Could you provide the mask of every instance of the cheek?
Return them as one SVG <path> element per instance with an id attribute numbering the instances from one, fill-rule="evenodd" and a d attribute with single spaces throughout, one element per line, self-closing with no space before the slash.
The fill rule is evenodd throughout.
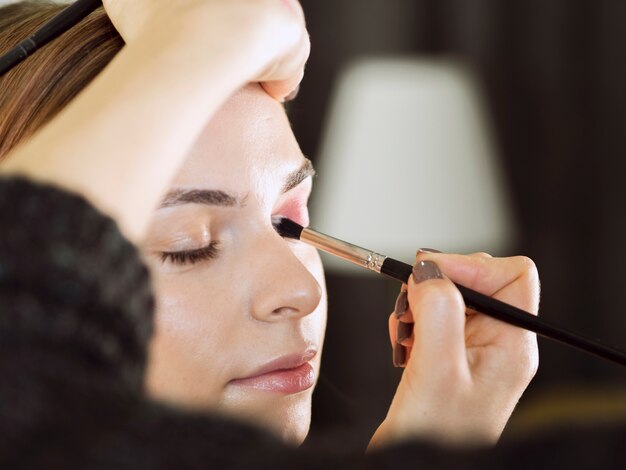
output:
<path id="1" fill-rule="evenodd" d="M 155 316 L 155 334 L 151 341 L 147 380 L 148 389 L 152 395 L 185 406 L 202 407 L 219 402 L 223 383 L 231 378 L 228 375 L 228 359 L 231 355 L 227 345 L 235 343 L 230 338 L 237 330 L 236 325 L 228 321 L 232 316 L 227 303 L 223 301 L 227 296 L 217 294 L 216 289 L 207 287 L 207 283 L 192 279 L 188 276 L 163 276 L 155 280 L 156 309 Z"/>
<path id="2" fill-rule="evenodd" d="M 314 277 L 322 288 L 323 288 L 325 292 L 324 271 L 320 256 L 317 249 L 303 242 L 294 240 L 288 240 L 287 242 L 290 246 L 290 248 L 296 257 L 307 269 Z"/>
<path id="3" fill-rule="evenodd" d="M 316 279 L 321 288 L 322 294 L 319 304 L 313 313 L 305 318 L 303 322 L 309 330 L 311 335 L 317 338 L 319 349 L 315 364 L 316 374 L 319 378 L 319 373 L 327 323 L 327 293 L 323 266 L 318 251 L 312 247 L 304 245 L 303 262 L 307 268 Z"/>
<path id="4" fill-rule="evenodd" d="M 158 320 L 163 324 L 175 329 L 187 330 L 198 327 L 202 330 L 197 334 L 205 334 L 209 333 L 211 323 L 216 322 L 215 311 L 219 312 L 223 306 L 219 304 L 221 296 L 216 296 L 214 291 L 215 283 L 198 282 L 195 276 L 187 274 L 179 276 L 165 276 L 155 282 L 155 288 L 157 299 Z"/>
<path id="5" fill-rule="evenodd" d="M 325 275 L 323 267 L 319 253 L 317 249 L 308 245 L 304 245 L 302 242 L 303 248 L 306 252 L 305 257 L 305 265 L 313 275 L 321 286 L 324 293 L 324 297 L 326 296 Z"/>
<path id="6" fill-rule="evenodd" d="M 325 281 L 325 276 L 323 266 L 317 249 L 303 243 L 294 242 L 294 252 L 296 256 L 310 272 L 316 280 L 320 286 L 322 291 L 322 296 L 319 304 L 311 318 L 318 326 L 322 331 L 322 336 L 326 327 L 327 304 L 327 293 Z"/>
<path id="7" fill-rule="evenodd" d="M 236 292 L 229 291 L 228 287 L 218 280 L 211 282 L 195 279 L 186 276 L 175 282 L 170 282 L 162 292 L 161 299 L 158 303 L 157 314 L 157 329 L 168 346 L 169 352 L 180 359 L 181 367 L 196 367 L 205 371 L 215 371 L 220 368 L 215 364 L 226 365 L 219 358 L 230 357 L 227 344 L 234 344 L 238 333 L 236 313 L 239 304 Z"/>

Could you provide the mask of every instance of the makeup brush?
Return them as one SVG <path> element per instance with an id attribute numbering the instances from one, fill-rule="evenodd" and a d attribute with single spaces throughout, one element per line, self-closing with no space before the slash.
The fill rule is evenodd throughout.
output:
<path id="1" fill-rule="evenodd" d="M 467 307 L 507 323 L 536 333 L 541 336 L 551 339 L 603 358 L 626 367 L 626 353 L 616 348 L 605 346 L 598 341 L 564 329 L 528 312 L 455 283 L 463 298 Z M 302 241 L 319 249 L 362 267 L 387 276 L 407 284 L 412 271 L 412 266 L 397 260 L 351 244 L 316 231 L 310 228 L 305 228 L 288 218 L 276 217 L 272 221 L 276 230 L 281 236 Z"/>
<path id="2" fill-rule="evenodd" d="M 57 15 L 27 38 L 22 41 L 6 53 L 0 56 L 0 77 L 19 64 L 30 55 L 68 30 L 78 23 L 91 13 L 97 8 L 102 5 L 102 0 L 79 0 L 74 3 L 63 10 Z"/>

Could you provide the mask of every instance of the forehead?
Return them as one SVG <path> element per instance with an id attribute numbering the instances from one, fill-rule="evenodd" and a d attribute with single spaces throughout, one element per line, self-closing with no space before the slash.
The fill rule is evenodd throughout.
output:
<path id="1" fill-rule="evenodd" d="M 258 84 L 250 84 L 233 94 L 207 124 L 188 155 L 171 185 L 172 188 L 197 188 L 220 189 L 238 193 L 279 191 L 287 174 L 300 167 L 303 161 L 303 156 L 294 137 L 283 106 L 264 92 Z"/>

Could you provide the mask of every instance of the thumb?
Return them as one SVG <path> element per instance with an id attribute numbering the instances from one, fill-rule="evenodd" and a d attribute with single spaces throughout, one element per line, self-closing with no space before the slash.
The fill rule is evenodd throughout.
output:
<path id="1" fill-rule="evenodd" d="M 469 372 L 465 347 L 465 304 L 459 291 L 449 279 L 445 278 L 436 263 L 432 261 L 419 261 L 413 268 L 413 272 L 408 284 L 408 300 L 415 324 L 414 329 L 414 342 L 410 360 L 407 364 L 408 369 L 416 367 L 430 377 L 435 377 L 447 371 Z"/>

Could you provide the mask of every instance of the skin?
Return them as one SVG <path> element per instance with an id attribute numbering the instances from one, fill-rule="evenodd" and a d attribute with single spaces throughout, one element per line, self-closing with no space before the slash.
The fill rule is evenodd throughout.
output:
<path id="1" fill-rule="evenodd" d="M 235 386 L 231 380 L 247 376 L 276 358 L 317 348 L 312 364 L 317 378 L 326 312 L 326 299 L 319 259 L 313 249 L 280 238 L 271 227 L 271 215 L 283 215 L 307 225 L 304 204 L 311 180 L 284 195 L 281 191 L 289 174 L 302 167 L 303 157 L 294 139 L 280 101 L 299 84 L 310 47 L 301 9 L 295 0 L 131 0 L 108 0 L 103 3 L 127 45 L 97 78 L 52 121 L 12 152 L 0 174 L 25 176 L 84 195 L 94 206 L 115 219 L 123 234 L 140 247 L 152 273 L 157 299 L 157 322 L 146 385 L 150 394 L 185 407 L 222 410 L 248 418 L 298 443 L 309 429 L 311 389 L 289 396 Z M 536 335 L 503 323 L 470 316 L 453 281 L 536 314 L 540 300 L 537 269 L 529 258 L 418 254 L 416 264 L 428 259 L 444 273 L 435 279 L 419 274 L 407 283 L 408 310 L 400 320 L 412 326 L 404 372 L 387 415 L 372 438 L 370 449 L 426 437 L 449 445 L 495 444 L 511 412 L 538 367 Z M 242 207 L 183 206 L 154 211 L 167 190 L 180 186 L 226 191 L 246 200 Z M 211 240 L 219 242 L 219 255 L 203 264 L 171 270 L 172 266 L 159 265 L 160 252 L 201 248 Z M 395 342 L 398 319 L 390 318 L 391 340 Z M 409 211 L 415 201 L 405 201 Z"/>
<path id="2" fill-rule="evenodd" d="M 229 207 L 191 203 L 157 209 L 154 213 L 146 237 L 139 247 L 152 273 L 157 298 L 156 333 L 151 344 L 146 386 L 153 396 L 188 408 L 221 410 L 253 421 L 277 432 L 287 441 L 301 443 L 309 429 L 313 387 L 293 395 L 230 384 L 230 380 L 248 376 L 263 365 L 282 356 L 313 350 L 318 352 L 311 361 L 317 380 L 326 320 L 326 295 L 322 266 L 316 250 L 302 243 L 281 238 L 271 224 L 271 216 L 282 215 L 308 225 L 307 200 L 311 190 L 312 177 L 308 176 L 294 188 L 283 192 L 288 175 L 302 168 L 306 161 L 293 135 L 283 107 L 257 84 L 250 84 L 233 95 L 210 121 L 172 182 L 170 188 L 220 190 L 244 201 Z M 175 265 L 170 258 L 164 264 L 160 253 L 196 249 L 207 245 L 210 241 L 219 241 L 217 256 L 195 264 Z"/>

